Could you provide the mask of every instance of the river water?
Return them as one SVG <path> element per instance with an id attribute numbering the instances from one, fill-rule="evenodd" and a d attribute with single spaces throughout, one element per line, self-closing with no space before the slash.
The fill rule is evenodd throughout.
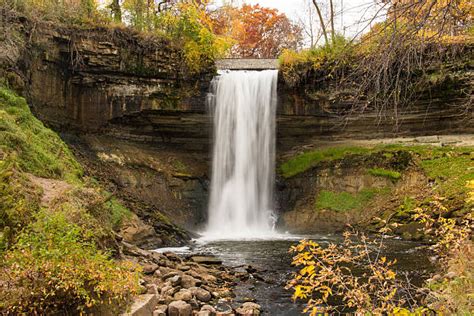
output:
<path id="1" fill-rule="evenodd" d="M 187 254 L 207 254 L 215 256 L 221 259 L 224 265 L 240 269 L 248 269 L 249 264 L 255 271 L 255 277 L 238 283 L 234 289 L 235 297 L 235 307 L 245 301 L 254 300 L 262 306 L 264 315 L 284 316 L 289 315 L 301 315 L 304 307 L 302 302 L 293 303 L 291 296 L 292 292 L 285 289 L 286 282 L 290 279 L 295 268 L 291 266 L 291 254 L 287 252 L 291 246 L 296 244 L 300 238 L 306 238 L 314 240 L 324 246 L 331 242 L 338 243 L 342 241 L 342 236 L 334 235 L 322 235 L 300 236 L 281 235 L 270 239 L 228 240 L 198 240 L 188 249 L 181 251 Z M 412 279 L 414 283 L 420 285 L 432 270 L 426 247 L 418 243 L 387 238 L 384 242 L 385 247 L 381 254 L 389 259 L 396 258 L 398 262 L 394 267 L 398 275 Z"/>

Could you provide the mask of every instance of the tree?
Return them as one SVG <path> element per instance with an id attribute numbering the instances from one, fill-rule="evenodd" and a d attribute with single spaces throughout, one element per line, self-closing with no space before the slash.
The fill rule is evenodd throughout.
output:
<path id="1" fill-rule="evenodd" d="M 112 0 L 112 1 L 109 6 L 110 11 L 111 9 L 111 14 L 114 21 L 120 23 L 122 22 L 122 12 L 119 0 Z"/>
<path id="2" fill-rule="evenodd" d="M 275 9 L 262 7 L 258 5 L 244 5 L 239 8 L 227 5 L 217 10 L 211 14 L 214 32 L 219 35 L 227 36 L 233 39 L 235 44 L 231 48 L 231 56 L 245 58 L 251 57 L 258 58 L 276 58 L 284 49 L 288 48 L 295 49 L 299 47 L 302 41 L 301 28 L 288 19 L 286 15 Z"/>
<path id="3" fill-rule="evenodd" d="M 325 39 L 325 44 L 328 44 L 329 42 L 326 28 L 324 19 L 320 8 L 316 0 L 312 0 L 314 6 L 318 15 L 318 16 L 323 34 L 323 35 Z"/>

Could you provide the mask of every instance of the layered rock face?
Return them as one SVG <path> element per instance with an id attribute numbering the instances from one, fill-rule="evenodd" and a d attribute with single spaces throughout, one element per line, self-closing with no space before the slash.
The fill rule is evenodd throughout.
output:
<path id="1" fill-rule="evenodd" d="M 118 138 L 155 143 L 163 143 L 208 154 L 211 135 L 211 120 L 205 103 L 211 80 L 215 73 L 215 66 L 210 64 L 199 74 L 190 75 L 181 50 L 168 41 L 158 38 L 146 38 L 129 30 L 104 28 L 86 29 L 72 29 L 43 24 L 38 26 L 20 18 L 12 17 L 3 21 L 3 28 L 13 30 L 21 35 L 17 44 L 2 43 L 2 51 L 9 52 L 7 57 L 0 55 L 0 62 L 7 59 L 10 64 L 10 73 L 19 78 L 36 114 L 45 122 L 59 128 L 74 128 L 83 132 L 95 132 L 100 131 Z M 291 88 L 281 78 L 279 85 L 277 126 L 279 151 L 286 151 L 294 146 L 308 143 L 315 139 L 370 138 L 431 134 L 474 133 L 472 109 L 460 106 L 468 103 L 471 96 L 474 79 L 473 70 L 467 66 L 454 73 L 445 87 L 429 88 L 419 93 L 416 101 L 396 114 L 390 109 L 383 113 L 373 110 L 342 116 L 338 113 L 351 108 L 356 101 L 349 97 L 336 97 L 329 92 L 318 88 L 318 78 L 309 78 L 306 82 Z"/>
<path id="2" fill-rule="evenodd" d="M 133 203 L 138 203 L 143 211 L 142 217 L 152 218 L 156 209 L 168 215 L 175 221 L 192 228 L 205 220 L 208 174 L 210 167 L 211 119 L 206 106 L 206 97 L 216 68 L 211 64 L 199 74 L 191 75 L 186 66 L 182 51 L 166 40 L 157 38 L 146 38 L 129 30 L 104 28 L 74 29 L 46 24 L 35 24 L 21 17 L 7 15 L 2 11 L 0 26 L 5 33 L 14 32 L 16 36 L 0 43 L 0 76 L 7 78 L 10 84 L 23 92 L 33 106 L 34 113 L 47 124 L 57 129 L 79 134 L 100 134 L 101 138 L 78 136 L 81 140 L 69 142 L 85 153 L 84 162 L 99 167 L 90 169 L 106 171 L 98 174 Z M 349 138 L 373 138 L 429 134 L 474 133 L 472 108 L 459 106 L 470 101 L 474 72 L 467 66 L 448 89 L 422 92 L 414 103 L 395 118 L 390 111 L 382 114 L 372 111 L 340 117 L 340 109 L 351 108 L 351 101 L 340 101 L 319 90 L 313 81 L 291 89 L 281 79 L 278 87 L 277 138 L 278 155 L 283 155 L 321 139 L 329 140 Z M 196 165 L 198 170 L 179 171 L 181 161 L 187 166 Z M 121 163 L 109 154 L 119 150 L 116 156 L 125 159 Z"/>

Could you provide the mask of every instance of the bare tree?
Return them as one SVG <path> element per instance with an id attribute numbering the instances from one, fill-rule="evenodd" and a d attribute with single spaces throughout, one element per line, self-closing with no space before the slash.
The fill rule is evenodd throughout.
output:
<path id="1" fill-rule="evenodd" d="M 312 0 L 313 4 L 315 8 L 319 18 L 320 24 L 325 41 L 326 44 L 329 44 L 329 40 L 328 37 L 325 23 L 320 7 L 317 2 L 316 0 Z"/>

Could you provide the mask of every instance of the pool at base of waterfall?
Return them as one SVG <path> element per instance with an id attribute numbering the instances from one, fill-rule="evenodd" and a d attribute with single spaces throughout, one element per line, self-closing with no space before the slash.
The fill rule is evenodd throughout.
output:
<path id="1" fill-rule="evenodd" d="M 304 302 L 298 301 L 294 303 L 291 298 L 292 292 L 284 288 L 296 268 L 291 266 L 292 255 L 287 251 L 291 246 L 297 244 L 298 240 L 305 238 L 314 240 L 324 246 L 331 242 L 338 243 L 342 241 L 342 235 L 320 235 L 302 236 L 280 235 L 272 238 L 249 239 L 243 240 L 219 240 L 197 239 L 191 247 L 180 249 L 183 254 L 207 254 L 215 256 L 222 260 L 223 264 L 248 273 L 249 278 L 238 282 L 234 288 L 235 298 L 233 303 L 236 307 L 244 301 L 254 301 L 262 306 L 263 315 L 281 316 L 292 315 L 303 315 Z M 429 261 L 426 246 L 418 243 L 389 238 L 384 241 L 385 246 L 381 254 L 389 259 L 398 259 L 394 268 L 399 275 L 407 275 L 415 284 L 420 285 L 426 279 L 433 268 Z"/>

